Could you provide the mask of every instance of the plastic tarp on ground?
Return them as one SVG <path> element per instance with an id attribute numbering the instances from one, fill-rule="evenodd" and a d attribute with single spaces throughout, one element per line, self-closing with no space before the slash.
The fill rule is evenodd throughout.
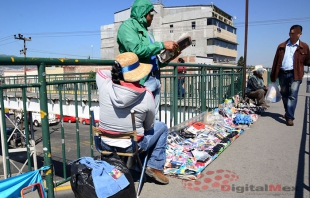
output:
<path id="1" fill-rule="evenodd" d="M 204 112 L 191 119 L 177 125 L 169 129 L 169 133 L 167 143 L 166 155 L 167 157 L 164 170 L 165 174 L 182 179 L 191 180 L 195 180 L 200 173 L 214 160 L 237 138 L 244 132 L 245 125 L 235 124 L 234 118 L 237 117 L 238 113 L 241 113 L 248 117 L 252 122 L 257 120 L 257 115 L 252 111 L 252 116 L 247 108 L 241 109 L 233 107 L 224 108 L 218 108 L 216 113 L 214 110 L 211 112 Z M 185 137 L 187 132 L 193 132 L 192 136 Z M 252 123 L 248 123 L 247 126 Z"/>

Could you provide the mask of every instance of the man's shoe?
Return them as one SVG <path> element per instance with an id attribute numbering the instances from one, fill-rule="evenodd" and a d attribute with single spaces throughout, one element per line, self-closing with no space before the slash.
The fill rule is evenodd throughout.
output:
<path id="1" fill-rule="evenodd" d="M 265 104 L 261 104 L 263 105 L 259 105 L 265 110 L 267 109 L 271 106 Z"/>
<path id="2" fill-rule="evenodd" d="M 163 184 L 167 184 L 169 183 L 169 179 L 162 173 L 162 171 L 148 167 L 146 168 L 146 172 L 145 172 L 148 176 L 153 178 L 157 181 Z"/>
<path id="3" fill-rule="evenodd" d="M 293 126 L 294 125 L 293 120 L 287 120 L 286 123 L 287 126 Z"/>
<path id="4" fill-rule="evenodd" d="M 282 118 L 286 118 L 286 113 L 282 115 Z"/>

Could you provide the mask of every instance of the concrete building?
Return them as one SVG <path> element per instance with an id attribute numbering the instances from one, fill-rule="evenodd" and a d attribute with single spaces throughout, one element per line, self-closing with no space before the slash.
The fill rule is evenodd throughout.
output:
<path id="1" fill-rule="evenodd" d="M 212 64 L 217 65 L 236 65 L 237 49 L 237 42 L 236 29 L 233 25 L 233 17 L 214 5 L 194 5 L 182 6 L 166 7 L 162 4 L 154 4 L 155 9 L 158 13 L 154 15 L 154 18 L 151 26 L 148 31 L 152 31 L 157 41 L 175 40 L 176 42 L 185 32 L 192 37 L 192 45 L 184 50 L 180 56 L 187 62 Z M 118 45 L 116 41 L 117 32 L 122 22 L 129 18 L 131 9 L 127 7 L 127 9 L 119 11 L 114 14 L 114 23 L 101 26 L 101 59 L 113 59 L 119 53 L 118 49 Z"/>

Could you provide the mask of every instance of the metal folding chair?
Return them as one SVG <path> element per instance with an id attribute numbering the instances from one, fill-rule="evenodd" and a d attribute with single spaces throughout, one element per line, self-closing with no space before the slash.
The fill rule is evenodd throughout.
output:
<path id="1" fill-rule="evenodd" d="M 138 198 L 141 191 L 141 190 L 144 178 L 145 178 L 145 173 L 148 156 L 148 152 L 147 151 L 146 156 L 142 165 L 139 155 L 142 151 L 142 149 L 138 147 L 138 140 L 136 130 L 135 118 L 133 109 L 132 111 L 131 109 L 131 114 L 133 130 L 128 132 L 122 132 L 116 133 L 110 134 L 112 133 L 104 133 L 100 130 L 97 127 L 93 126 L 93 130 L 96 135 L 94 136 L 95 146 L 98 152 L 102 154 L 103 155 L 109 155 L 113 153 L 114 152 L 103 150 L 101 147 L 101 137 L 111 138 L 114 139 L 131 139 L 132 143 L 132 152 L 120 152 L 116 151 L 116 154 L 122 157 L 131 157 L 135 159 L 141 171 L 140 177 L 137 190 L 137 196 Z M 113 149 L 117 150 L 117 147 L 109 146 Z"/>

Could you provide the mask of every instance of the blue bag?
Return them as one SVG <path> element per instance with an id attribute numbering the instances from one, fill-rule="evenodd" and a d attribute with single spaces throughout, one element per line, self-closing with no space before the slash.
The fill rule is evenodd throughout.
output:
<path id="1" fill-rule="evenodd" d="M 37 170 L 28 172 L 23 174 L 22 174 L 6 179 L 0 181 L 0 197 L 9 197 L 20 198 L 21 196 L 21 191 L 23 188 L 35 183 L 39 183 L 43 186 L 42 178 L 39 171 L 42 170 L 48 170 L 49 168 L 48 166 L 44 166 Z M 44 197 L 47 197 L 46 193 L 43 189 L 44 195 Z"/>

